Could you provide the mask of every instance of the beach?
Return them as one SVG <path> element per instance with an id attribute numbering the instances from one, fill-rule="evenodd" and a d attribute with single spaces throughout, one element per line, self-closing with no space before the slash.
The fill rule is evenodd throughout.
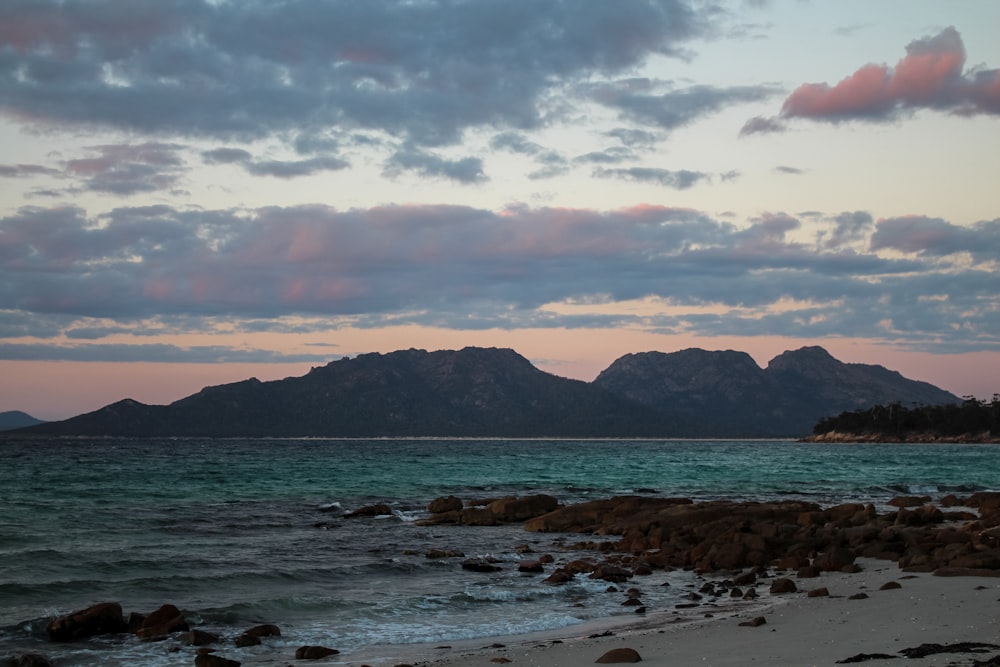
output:
<path id="1" fill-rule="evenodd" d="M 1000 655 L 1000 577 L 947 577 L 901 571 L 892 561 L 860 558 L 861 573 L 823 573 L 817 578 L 795 579 L 799 592 L 771 596 L 763 592 L 761 603 L 716 613 L 707 605 L 679 622 L 669 610 L 652 614 L 632 626 L 613 630 L 613 635 L 590 638 L 586 635 L 568 634 L 559 638 L 520 637 L 497 640 L 504 648 L 453 647 L 425 664 L 458 667 L 479 667 L 509 660 L 510 664 L 525 667 L 569 667 L 593 663 L 612 648 L 632 648 L 650 667 L 774 665 L 789 666 L 833 665 L 861 654 L 895 656 L 862 662 L 871 667 L 904 664 L 926 666 L 969 665 Z M 929 644 L 951 645 L 968 642 L 992 644 L 996 647 L 983 653 L 943 652 L 909 659 L 899 652 Z M 758 615 L 767 621 L 761 626 L 740 626 Z M 826 587 L 830 595 L 809 597 L 808 591 Z M 901 587 L 879 590 L 888 582 L 897 582 Z M 858 592 L 868 595 L 862 599 L 849 599 Z"/>

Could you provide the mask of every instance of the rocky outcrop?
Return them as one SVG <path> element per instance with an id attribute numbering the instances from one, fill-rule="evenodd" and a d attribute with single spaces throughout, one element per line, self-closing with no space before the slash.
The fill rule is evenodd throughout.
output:
<path id="1" fill-rule="evenodd" d="M 162 606 L 155 611 L 146 616 L 135 633 L 137 637 L 145 641 L 156 641 L 165 639 L 172 633 L 189 631 L 190 629 L 181 611 L 174 605 L 168 604 Z"/>
<path id="2" fill-rule="evenodd" d="M 47 627 L 47 632 L 50 640 L 56 642 L 65 642 L 78 640 L 101 635 L 124 633 L 128 631 L 128 626 L 124 618 L 121 605 L 115 602 L 107 602 L 97 604 L 87 608 L 53 620 Z"/>
<path id="3" fill-rule="evenodd" d="M 979 509 L 977 514 L 966 510 L 946 511 L 930 503 L 878 514 L 873 505 L 847 504 L 826 508 L 810 503 L 795 501 L 766 503 L 718 501 L 695 503 L 686 500 L 625 496 L 567 506 L 526 521 L 525 530 L 540 532 L 575 532 L 605 539 L 580 543 L 582 547 L 626 554 L 658 567 L 682 567 L 711 572 L 775 566 L 800 571 L 807 577 L 822 571 L 856 571 L 855 559 L 862 556 L 895 560 L 901 568 L 923 571 L 1000 571 L 1000 493 L 979 493 L 967 498 L 948 501 Z M 899 499 L 898 504 L 911 505 L 912 499 Z M 551 577 L 560 578 L 557 570 Z"/>
<path id="4" fill-rule="evenodd" d="M 455 524 L 475 526 L 488 526 L 519 522 L 551 512 L 560 506 L 556 497 L 544 494 L 522 497 L 505 497 L 490 501 L 485 507 L 469 506 L 463 507 L 460 500 L 457 504 L 458 509 L 442 509 L 428 517 L 417 522 L 420 525 Z M 455 507 L 455 503 L 450 501 L 446 504 L 435 501 L 431 505 L 438 508 Z"/>

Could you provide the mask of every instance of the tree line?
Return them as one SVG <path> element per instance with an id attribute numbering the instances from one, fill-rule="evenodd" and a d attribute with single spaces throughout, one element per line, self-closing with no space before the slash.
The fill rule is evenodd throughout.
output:
<path id="1" fill-rule="evenodd" d="M 897 402 L 883 405 L 877 405 L 869 409 L 844 412 L 836 416 L 822 419 L 814 426 L 813 434 L 818 435 L 832 432 L 858 434 L 878 434 L 888 436 L 901 436 L 914 433 L 924 433 L 947 437 L 956 437 L 970 434 L 975 435 L 987 433 L 994 437 L 1000 436 L 1000 394 L 994 394 L 990 402 L 968 396 L 958 403 L 935 405 L 905 406 Z"/>

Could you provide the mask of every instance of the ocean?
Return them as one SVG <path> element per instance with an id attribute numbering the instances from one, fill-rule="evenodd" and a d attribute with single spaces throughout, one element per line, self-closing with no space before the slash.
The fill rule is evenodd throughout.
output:
<path id="1" fill-rule="evenodd" d="M 1000 445 L 812 444 L 785 441 L 555 440 L 95 439 L 8 440 L 0 439 L 0 660 L 24 652 L 44 653 L 62 666 L 193 665 L 193 649 L 171 642 L 145 643 L 126 635 L 68 644 L 49 644 L 44 629 L 51 618 L 104 601 L 120 601 L 125 611 L 147 613 L 168 602 L 181 608 L 192 625 L 227 637 L 220 654 L 247 664 L 288 664 L 299 645 L 325 645 L 342 652 L 323 664 L 393 664 L 411 647 L 425 647 L 535 632 L 585 628 L 594 623 L 635 617 L 605 582 L 580 578 L 564 587 L 543 584 L 544 575 L 519 574 L 518 561 L 549 553 L 559 561 L 587 556 L 570 548 L 581 536 L 529 533 L 519 527 L 417 526 L 431 499 L 450 494 L 469 501 L 546 492 L 567 503 L 626 494 L 750 500 L 802 499 L 828 505 L 850 502 L 884 503 L 896 495 L 961 495 L 1000 488 Z M 675 570 L 642 577 L 643 601 L 652 611 L 672 609 L 693 584 L 693 573 Z M 258 623 L 276 623 L 283 633 L 257 647 L 236 648 L 231 638 Z M 461 569 L 462 558 L 426 558 L 431 549 L 457 550 L 469 558 L 494 558 L 501 571 L 482 574 Z M 343 514 L 372 503 L 388 503 L 392 514 L 369 518 L 346 518 Z"/>

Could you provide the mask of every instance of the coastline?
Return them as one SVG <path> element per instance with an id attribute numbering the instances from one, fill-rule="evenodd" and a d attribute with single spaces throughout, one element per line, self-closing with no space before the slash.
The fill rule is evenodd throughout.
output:
<path id="1" fill-rule="evenodd" d="M 593 663 L 608 650 L 625 647 L 636 650 L 644 663 L 654 667 L 693 665 L 719 667 L 751 665 L 832 665 L 861 654 L 893 656 L 863 661 L 869 667 L 892 667 L 905 657 L 900 651 L 929 644 L 952 645 L 964 642 L 993 644 L 997 647 L 982 653 L 943 652 L 906 660 L 913 665 L 966 665 L 1000 655 L 1000 577 L 938 576 L 928 573 L 903 572 L 891 561 L 864 558 L 857 561 L 863 569 L 857 573 L 824 572 L 818 577 L 797 581 L 799 592 L 766 596 L 762 605 L 753 605 L 705 618 L 706 606 L 679 623 L 672 612 L 662 611 L 615 630 L 611 636 L 591 637 L 568 628 L 560 636 L 495 638 L 490 644 L 503 644 L 502 648 L 454 646 L 436 657 L 416 664 L 455 667 L 475 667 L 505 662 L 522 667 L 568 667 Z M 739 625 L 759 615 L 767 621 L 762 625 L 754 627 Z M 808 591 L 826 588 L 830 595 L 810 597 Z M 888 582 L 897 582 L 901 587 L 879 590 Z M 849 599 L 860 592 L 868 596 L 863 599 Z M 373 662 L 372 667 L 395 664 Z"/>

